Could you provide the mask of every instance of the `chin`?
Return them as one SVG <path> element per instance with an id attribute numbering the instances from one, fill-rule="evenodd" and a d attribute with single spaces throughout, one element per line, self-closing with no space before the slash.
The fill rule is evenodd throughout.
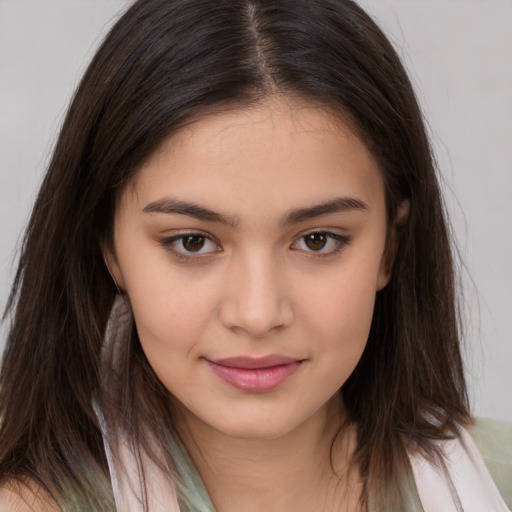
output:
<path id="1" fill-rule="evenodd" d="M 226 421 L 218 420 L 209 424 L 214 429 L 226 436 L 237 439 L 244 440 L 265 440 L 269 441 L 283 438 L 298 428 L 306 422 L 306 418 L 291 414 L 283 408 L 280 415 L 278 411 L 259 411 L 245 412 L 239 411 L 230 418 L 222 418 Z"/>
<path id="2" fill-rule="evenodd" d="M 289 426 L 279 425 L 270 425 L 262 421 L 260 424 L 254 424 L 231 425 L 223 427 L 217 429 L 225 435 L 235 439 L 260 441 L 270 441 L 279 439 L 285 436 L 291 432 L 293 428 Z"/>

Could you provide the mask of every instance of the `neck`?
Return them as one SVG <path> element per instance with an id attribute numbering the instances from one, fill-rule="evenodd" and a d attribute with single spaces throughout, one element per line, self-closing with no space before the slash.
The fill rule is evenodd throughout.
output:
<path id="1" fill-rule="evenodd" d="M 213 429 L 196 419 L 175 417 L 174 423 L 188 451 L 198 470 L 218 512 L 245 511 L 291 511 L 332 510 L 335 502 L 337 510 L 342 510 L 351 503 L 349 510 L 356 510 L 354 503 L 358 497 L 355 492 L 347 492 L 349 487 L 353 491 L 357 488 L 352 473 L 348 473 L 349 459 L 355 443 L 354 431 L 348 428 L 340 430 L 343 422 L 343 405 L 340 398 L 334 397 L 318 413 L 290 432 L 276 439 L 247 439 L 233 438 Z"/>

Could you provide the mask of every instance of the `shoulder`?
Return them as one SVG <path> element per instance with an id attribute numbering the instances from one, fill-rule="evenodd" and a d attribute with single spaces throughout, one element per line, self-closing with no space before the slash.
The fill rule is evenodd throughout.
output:
<path id="1" fill-rule="evenodd" d="M 468 430 L 474 440 L 495 483 L 507 506 L 512 510 L 512 423 L 484 418 L 476 419 L 475 424 Z"/>
<path id="2" fill-rule="evenodd" d="M 33 481 L 23 482 L 15 481 L 11 480 L 0 484 L 0 510 L 3 512 L 61 512 L 61 510 L 50 496 L 38 485 Z"/>

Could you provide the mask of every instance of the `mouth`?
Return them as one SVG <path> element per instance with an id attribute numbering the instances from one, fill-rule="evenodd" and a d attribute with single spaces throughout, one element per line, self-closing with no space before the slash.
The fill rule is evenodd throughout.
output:
<path id="1" fill-rule="evenodd" d="M 259 358 L 255 358 L 243 356 L 216 360 L 206 360 L 209 366 L 215 374 L 228 384 L 240 390 L 251 392 L 263 392 L 273 390 L 295 373 L 303 362 L 303 360 L 277 355 L 272 355 Z"/>

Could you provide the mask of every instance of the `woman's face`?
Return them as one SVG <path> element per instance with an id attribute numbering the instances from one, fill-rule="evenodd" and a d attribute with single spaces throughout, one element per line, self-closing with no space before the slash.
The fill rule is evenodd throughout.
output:
<path id="1" fill-rule="evenodd" d="M 198 121 L 176 133 L 150 157 L 121 196 L 115 218 L 115 255 L 106 257 L 120 287 L 128 293 L 142 347 L 157 376 L 177 400 L 175 404 L 180 417 L 231 436 L 243 438 L 275 438 L 289 433 L 310 419 L 321 416 L 358 363 L 368 337 L 376 292 L 388 282 L 386 241 L 387 226 L 383 181 L 376 161 L 353 131 L 323 110 L 286 101 L 280 97 L 251 109 L 221 112 Z"/>

